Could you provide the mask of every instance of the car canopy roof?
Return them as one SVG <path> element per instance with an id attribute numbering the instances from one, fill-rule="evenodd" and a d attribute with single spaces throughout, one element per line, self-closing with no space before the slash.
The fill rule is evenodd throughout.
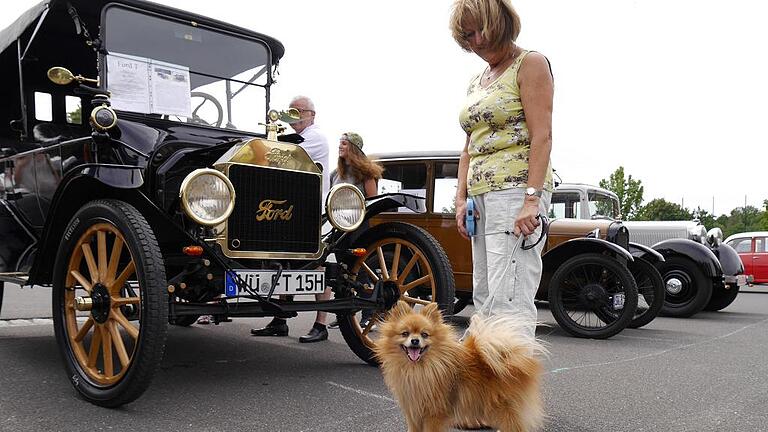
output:
<path id="1" fill-rule="evenodd" d="M 49 9 L 59 8 L 66 9 L 68 4 L 72 4 L 83 18 L 87 15 L 98 16 L 105 5 L 116 3 L 134 7 L 140 10 L 150 11 L 180 19 L 197 22 L 197 23 L 216 28 L 223 29 L 264 41 L 269 47 L 272 54 L 272 63 L 276 64 L 284 54 L 284 47 L 281 42 L 272 37 L 230 24 L 178 9 L 169 7 L 146 1 L 138 0 L 121 0 L 117 1 L 109 0 L 44 0 L 28 10 L 9 26 L 0 33 L 0 54 L 9 49 L 15 50 L 14 42 L 27 33 L 30 38 L 38 23 L 40 17 L 47 13 Z"/>

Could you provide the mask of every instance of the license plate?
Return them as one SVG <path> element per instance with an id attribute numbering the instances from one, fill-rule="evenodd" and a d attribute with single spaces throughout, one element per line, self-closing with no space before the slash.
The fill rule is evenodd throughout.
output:
<path id="1" fill-rule="evenodd" d="M 622 293 L 618 293 L 613 295 L 613 306 L 614 310 L 620 310 L 624 308 L 625 299 L 625 295 Z"/>
<path id="2" fill-rule="evenodd" d="M 286 295 L 317 294 L 322 293 L 325 289 L 324 270 L 304 270 L 300 271 L 290 270 L 282 271 L 274 291 L 273 295 Z M 262 295 L 268 294 L 273 281 L 277 275 L 277 271 L 265 270 L 235 270 L 236 274 L 240 276 L 252 289 Z M 232 274 L 228 272 L 226 275 L 225 286 L 225 290 L 226 296 L 231 297 L 239 295 L 249 294 L 238 287 Z"/>

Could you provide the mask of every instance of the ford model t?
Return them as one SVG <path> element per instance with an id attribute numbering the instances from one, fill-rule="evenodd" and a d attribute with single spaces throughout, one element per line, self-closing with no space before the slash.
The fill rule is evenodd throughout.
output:
<path id="1" fill-rule="evenodd" d="M 4 283 L 52 287 L 54 328 L 69 379 L 84 398 L 102 406 L 117 406 L 134 400 L 146 389 L 163 356 L 168 324 L 188 326 L 200 315 L 213 315 L 217 322 L 233 317 L 293 316 L 300 311 L 320 310 L 337 313 L 344 338 L 358 356 L 373 363 L 368 328 L 361 328 L 357 316 L 362 308 L 380 314 L 400 299 L 425 305 L 424 294 L 450 312 L 454 296 L 453 277 L 442 249 L 427 232 L 405 223 L 388 223 L 360 234 L 356 232 L 367 218 L 389 208 L 405 207 L 421 211 L 424 201 L 405 194 L 387 194 L 366 201 L 354 185 L 336 185 L 322 204 L 321 170 L 296 143 L 301 137 L 280 134 L 279 120 L 289 121 L 296 113 L 269 110 L 270 89 L 284 46 L 271 37 L 171 8 L 137 0 L 50 0 L 33 7 L 0 35 L 2 78 L 0 116 L 0 294 Z M 328 288 L 333 289 L 335 300 L 315 301 L 311 295 Z M 367 264 L 371 257 L 379 264 L 375 271 Z"/>

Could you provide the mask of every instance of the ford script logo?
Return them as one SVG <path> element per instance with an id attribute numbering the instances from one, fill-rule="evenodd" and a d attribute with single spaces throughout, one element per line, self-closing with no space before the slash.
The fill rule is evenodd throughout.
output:
<path id="1" fill-rule="evenodd" d="M 269 199 L 259 202 L 259 209 L 256 215 L 256 221 L 271 221 L 280 219 L 286 221 L 290 220 L 292 217 L 293 204 L 286 208 L 283 207 L 288 200 L 274 200 Z"/>

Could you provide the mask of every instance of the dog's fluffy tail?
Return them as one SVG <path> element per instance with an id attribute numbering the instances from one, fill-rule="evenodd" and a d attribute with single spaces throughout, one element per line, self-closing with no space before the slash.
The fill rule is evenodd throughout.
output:
<path id="1" fill-rule="evenodd" d="M 508 377 L 521 369 L 525 371 L 537 367 L 533 364 L 538 364 L 536 357 L 546 353 L 546 349 L 536 340 L 525 335 L 523 329 L 527 322 L 523 318 L 512 316 L 481 317 L 476 315 L 472 317 L 467 336 L 464 342 L 467 346 L 473 345 L 481 355 L 483 360 L 494 373 L 501 378 Z"/>

